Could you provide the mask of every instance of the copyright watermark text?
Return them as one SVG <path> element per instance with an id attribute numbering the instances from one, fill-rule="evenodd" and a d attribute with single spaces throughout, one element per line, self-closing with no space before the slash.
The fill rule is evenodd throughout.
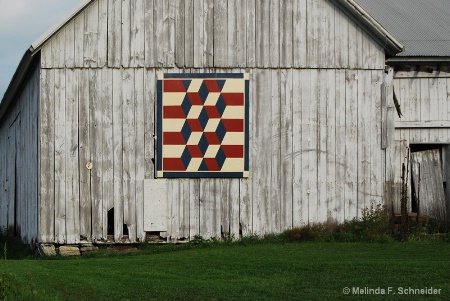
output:
<path id="1" fill-rule="evenodd" d="M 442 290 L 441 288 L 427 287 L 418 288 L 408 287 L 346 287 L 341 291 L 346 295 L 388 295 L 392 294 L 405 295 L 440 295 Z"/>

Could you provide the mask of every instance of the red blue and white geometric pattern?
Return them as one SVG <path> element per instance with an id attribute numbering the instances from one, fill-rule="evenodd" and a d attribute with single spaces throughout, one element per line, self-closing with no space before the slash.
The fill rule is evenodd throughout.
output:
<path id="1" fill-rule="evenodd" d="M 249 75 L 242 73 L 225 73 L 177 74 L 160 74 L 157 86 L 157 125 L 158 129 L 157 144 L 157 177 L 248 177 L 249 156 L 248 137 L 249 125 L 248 121 L 249 107 L 248 97 L 249 87 Z"/>

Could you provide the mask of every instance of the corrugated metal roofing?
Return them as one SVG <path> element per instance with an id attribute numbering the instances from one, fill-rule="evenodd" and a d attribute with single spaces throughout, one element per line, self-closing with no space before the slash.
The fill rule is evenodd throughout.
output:
<path id="1" fill-rule="evenodd" d="M 388 31 L 405 45 L 404 52 L 397 54 L 397 56 L 450 56 L 450 0 L 354 0 L 359 4 L 374 18 L 384 26 Z"/>

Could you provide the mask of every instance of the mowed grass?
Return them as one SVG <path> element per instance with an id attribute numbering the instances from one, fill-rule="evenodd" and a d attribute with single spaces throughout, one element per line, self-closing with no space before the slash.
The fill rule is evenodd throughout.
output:
<path id="1" fill-rule="evenodd" d="M 315 242 L 311 243 L 264 243 L 242 244 L 218 244 L 211 246 L 194 246 L 161 252 L 150 249 L 142 253 L 107 255 L 100 254 L 90 258 L 11 260 L 0 260 L 0 275 L 7 273 L 20 293 L 15 296 L 9 296 L 6 300 L 78 300 L 354 300 L 450 300 L 450 243 L 402 243 L 396 242 L 383 244 L 367 243 L 335 243 Z M 393 289 L 390 295 L 379 295 L 343 294 L 344 287 L 372 288 Z M 402 295 L 397 292 L 399 288 L 418 288 L 432 287 L 441 290 L 439 295 Z"/>

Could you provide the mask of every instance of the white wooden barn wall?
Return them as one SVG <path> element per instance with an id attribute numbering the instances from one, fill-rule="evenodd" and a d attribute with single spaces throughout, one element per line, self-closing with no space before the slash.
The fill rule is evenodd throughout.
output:
<path id="1" fill-rule="evenodd" d="M 406 163 L 407 149 L 411 144 L 450 144 L 450 73 L 440 72 L 396 72 L 394 79 L 394 88 L 401 107 L 402 117 L 400 118 L 395 113 L 395 138 L 394 155 L 395 161 L 390 165 L 395 176 L 394 208 L 396 212 L 400 212 L 401 180 L 401 174 L 402 162 Z M 448 170 L 444 169 L 444 179 L 449 178 Z"/>
<path id="2" fill-rule="evenodd" d="M 0 128 L 0 228 L 9 228 L 22 237 L 24 241 L 31 243 L 38 239 L 38 214 L 39 210 L 38 197 L 38 119 L 39 87 L 39 68 L 35 67 L 31 73 L 27 83 L 20 93 L 14 106 L 5 119 L 1 121 Z"/>
<path id="3" fill-rule="evenodd" d="M 385 152 L 381 147 L 381 85 L 384 80 L 384 50 L 337 8 L 325 0 L 243 1 L 183 1 L 154 0 L 114 1 L 99 0 L 94 2 L 42 47 L 41 136 L 41 238 L 43 242 L 76 243 L 83 239 L 101 241 L 107 237 L 107 211 L 115 207 L 115 241 L 122 241 L 123 224 L 127 224 L 130 242 L 145 239 L 144 221 L 144 181 L 163 181 L 167 182 L 168 215 L 166 235 L 173 238 L 190 237 L 198 234 L 208 237 L 230 234 L 235 236 L 279 232 L 289 227 L 328 220 L 342 221 L 355 216 L 372 203 L 383 201 Z M 154 116 L 156 77 L 159 72 L 245 72 L 251 72 L 250 90 L 250 179 L 154 179 Z"/>

